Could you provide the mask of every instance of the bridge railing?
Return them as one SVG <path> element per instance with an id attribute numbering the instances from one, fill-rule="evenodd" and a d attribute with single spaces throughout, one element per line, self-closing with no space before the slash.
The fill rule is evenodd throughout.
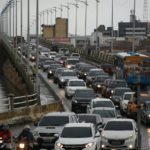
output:
<path id="1" fill-rule="evenodd" d="M 28 63 L 30 62 L 22 61 L 21 62 L 21 57 L 19 57 L 17 48 L 14 48 L 10 42 L 10 38 L 6 35 L 3 35 L 2 39 L 4 43 L 5 49 L 6 47 L 7 53 L 8 53 L 11 60 L 14 65 L 19 73 L 21 75 L 29 89 L 30 93 L 33 93 L 34 91 L 34 85 L 33 81 L 32 81 L 30 76 L 28 72 L 27 73 L 27 69 L 25 69 L 25 66 L 29 65 Z"/>
<path id="2" fill-rule="evenodd" d="M 21 96 L 14 97 L 13 93 L 12 95 L 11 93 L 8 98 L 0 98 L 0 112 L 5 112 L 14 110 L 19 109 L 20 109 L 33 106 L 38 105 L 39 105 L 39 101 L 38 100 L 37 95 L 35 92 L 34 94 Z"/>

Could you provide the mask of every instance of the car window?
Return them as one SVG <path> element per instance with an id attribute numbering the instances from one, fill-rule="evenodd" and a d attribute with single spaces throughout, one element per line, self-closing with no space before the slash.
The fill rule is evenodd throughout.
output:
<path id="1" fill-rule="evenodd" d="M 71 81 L 69 84 L 69 86 L 85 86 L 85 83 L 82 81 Z"/>
<path id="2" fill-rule="evenodd" d="M 62 76 L 76 76 L 75 72 L 62 72 Z"/>
<path id="3" fill-rule="evenodd" d="M 61 126 L 67 124 L 65 123 L 69 123 L 69 118 L 66 116 L 47 116 L 43 117 L 39 123 L 39 126 Z"/>
<path id="4" fill-rule="evenodd" d="M 66 138 L 85 138 L 92 137 L 92 133 L 91 128 L 87 127 L 65 127 L 62 132 L 61 137 Z"/>
<path id="5" fill-rule="evenodd" d="M 114 95 L 120 96 L 124 96 L 122 95 L 126 92 L 131 92 L 131 89 L 117 89 L 114 91 Z"/>
<path id="6" fill-rule="evenodd" d="M 90 123 L 97 124 L 96 120 L 96 116 L 80 116 L 79 114 L 78 118 L 79 116 L 79 122 L 83 122 Z"/>
<path id="7" fill-rule="evenodd" d="M 116 116 L 116 114 L 114 110 L 113 109 L 111 110 L 106 110 L 100 109 L 102 110 L 95 110 L 94 109 L 93 114 L 98 114 L 103 118 L 115 118 Z"/>
<path id="8" fill-rule="evenodd" d="M 104 128 L 104 130 L 112 130 L 116 131 L 125 130 L 133 130 L 133 127 L 132 122 L 128 121 L 110 121 L 112 122 L 108 122 Z"/>
<path id="9" fill-rule="evenodd" d="M 112 107 L 113 109 L 114 106 L 112 102 L 110 101 L 94 101 L 93 104 L 93 108 L 98 107 Z"/>
<path id="10" fill-rule="evenodd" d="M 91 90 L 83 90 L 85 91 L 81 90 L 77 90 L 76 92 L 75 90 L 75 97 L 95 97 L 95 93 Z"/>

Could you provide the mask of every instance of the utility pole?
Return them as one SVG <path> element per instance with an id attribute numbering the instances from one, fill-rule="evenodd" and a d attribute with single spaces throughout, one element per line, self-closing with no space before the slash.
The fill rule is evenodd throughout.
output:
<path id="1" fill-rule="evenodd" d="M 112 12 L 111 25 L 112 25 L 111 34 L 112 39 L 111 40 L 111 53 L 113 53 L 113 29 L 114 31 L 113 26 L 113 0 L 112 1 Z"/>
<path id="2" fill-rule="evenodd" d="M 141 126 L 141 108 L 139 108 L 137 114 L 137 118 L 138 126 L 137 124 L 138 130 L 138 142 L 137 140 L 138 146 L 138 150 L 141 150 L 141 128 L 140 130 Z M 140 91 L 141 93 L 140 88 L 140 72 L 138 71 L 136 71 L 137 81 L 136 85 L 137 87 L 137 97 L 136 102 L 137 100 L 137 105 L 140 106 L 141 105 L 140 98 Z"/>
<path id="3" fill-rule="evenodd" d="M 136 22 L 135 12 L 136 0 L 134 0 L 134 4 L 133 17 L 133 35 L 132 48 L 132 52 L 135 52 L 135 20 Z"/>

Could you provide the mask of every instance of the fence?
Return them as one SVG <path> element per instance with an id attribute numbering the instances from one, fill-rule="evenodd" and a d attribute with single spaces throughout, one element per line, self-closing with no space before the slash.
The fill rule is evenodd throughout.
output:
<path id="1" fill-rule="evenodd" d="M 19 109 L 20 109 L 32 106 L 39 105 L 40 103 L 38 97 L 36 93 L 34 93 L 34 94 L 22 96 L 14 97 L 14 94 L 10 94 L 8 98 L 0 98 L 0 112 L 5 112 L 14 110 Z"/>

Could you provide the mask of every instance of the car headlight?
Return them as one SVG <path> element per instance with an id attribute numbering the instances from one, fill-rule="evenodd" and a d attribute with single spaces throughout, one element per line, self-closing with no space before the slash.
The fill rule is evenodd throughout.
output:
<path id="1" fill-rule="evenodd" d="M 72 102 L 77 103 L 78 103 L 78 101 L 74 99 L 73 98 Z"/>
<path id="2" fill-rule="evenodd" d="M 150 118 L 150 114 L 146 115 Z"/>
<path id="3" fill-rule="evenodd" d="M 100 86 L 102 85 L 97 85 L 98 88 L 102 87 Z"/>
<path id="4" fill-rule="evenodd" d="M 74 90 L 70 89 L 68 89 L 68 92 L 74 92 Z"/>
<path id="5" fill-rule="evenodd" d="M 50 69 L 49 73 L 52 74 L 52 71 Z"/>
<path id="6" fill-rule="evenodd" d="M 62 78 L 61 81 L 62 82 L 66 81 Z"/>
<path id="7" fill-rule="evenodd" d="M 111 94 L 115 93 L 113 92 L 115 91 L 111 90 Z"/>
<path id="8" fill-rule="evenodd" d="M 85 76 L 88 74 L 84 73 Z"/>
<path id="9" fill-rule="evenodd" d="M 72 67 L 69 65 L 67 65 L 67 68 L 70 69 Z"/>
<path id="10" fill-rule="evenodd" d="M 133 138 L 135 136 L 132 134 L 126 139 L 128 140 Z"/>
<path id="11" fill-rule="evenodd" d="M 63 144 L 62 144 L 58 142 L 56 144 L 57 147 L 62 148 L 63 148 Z"/>
<path id="12" fill-rule="evenodd" d="M 38 131 L 33 131 L 33 136 L 39 136 L 39 135 Z"/>
<path id="13" fill-rule="evenodd" d="M 33 57 L 32 55 L 32 59 L 35 59 L 34 55 Z"/>
<path id="14" fill-rule="evenodd" d="M 84 146 L 87 148 L 94 146 L 93 145 L 95 144 L 92 142 L 89 143 Z"/>

